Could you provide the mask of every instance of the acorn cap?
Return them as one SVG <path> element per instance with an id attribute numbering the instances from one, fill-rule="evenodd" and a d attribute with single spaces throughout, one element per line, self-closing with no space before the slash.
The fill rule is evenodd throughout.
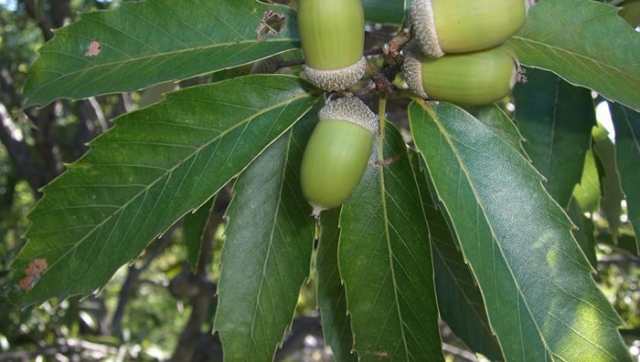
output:
<path id="1" fill-rule="evenodd" d="M 424 89 L 422 75 L 422 65 L 419 59 L 415 56 L 410 53 L 405 57 L 403 65 L 403 72 L 405 80 L 410 89 L 417 95 L 423 98 L 428 98 L 428 95 Z"/>
<path id="2" fill-rule="evenodd" d="M 421 51 L 426 55 L 433 57 L 441 57 L 445 54 L 441 47 L 438 37 L 432 4 L 432 0 L 414 0 L 410 10 L 411 20 L 414 30 L 415 35 L 420 45 Z"/>
<path id="3" fill-rule="evenodd" d="M 320 120 L 337 120 L 350 122 L 363 128 L 364 128 L 374 134 L 378 131 L 378 118 L 358 97 L 344 97 L 332 101 L 328 101 L 324 107 L 320 110 L 319 115 Z"/>
<path id="4" fill-rule="evenodd" d="M 320 88 L 326 91 L 341 91 L 349 88 L 354 85 L 364 77 L 367 67 L 367 62 L 365 57 L 362 57 L 359 61 L 352 65 L 347 67 L 335 70 L 320 70 L 312 68 L 306 65 L 304 67 L 304 74 L 311 83 Z"/>

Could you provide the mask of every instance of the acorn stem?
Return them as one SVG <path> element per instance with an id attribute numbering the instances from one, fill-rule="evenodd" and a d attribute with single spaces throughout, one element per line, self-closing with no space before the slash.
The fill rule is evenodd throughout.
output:
<path id="1" fill-rule="evenodd" d="M 326 210 L 325 208 L 316 205 L 312 205 L 312 212 L 311 216 L 315 218 L 317 220 L 319 220 L 322 212 Z"/>
<path id="2" fill-rule="evenodd" d="M 378 117 L 379 125 L 378 129 L 381 136 L 384 136 L 385 127 L 386 119 L 387 99 L 386 95 L 383 95 L 379 97 L 378 108 Z"/>
<path id="3" fill-rule="evenodd" d="M 379 122 L 377 142 L 377 159 L 380 164 L 384 164 L 384 143 L 385 135 L 386 127 L 385 129 L 386 119 L 387 99 L 386 95 L 379 96 L 378 109 L 378 118 Z"/>

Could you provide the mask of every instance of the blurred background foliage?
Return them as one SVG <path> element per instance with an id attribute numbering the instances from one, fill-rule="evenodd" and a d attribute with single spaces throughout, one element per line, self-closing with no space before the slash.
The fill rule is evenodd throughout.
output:
<path id="1" fill-rule="evenodd" d="M 52 300 L 37 308 L 18 310 L 0 301 L 0 361 L 26 361 L 39 360 L 78 361 L 90 360 L 137 361 L 172 360 L 220 361 L 220 348 L 216 337 L 211 333 L 215 301 L 215 285 L 220 273 L 220 252 L 225 238 L 221 215 L 229 200 L 228 190 L 218 200 L 210 215 L 212 228 L 209 237 L 211 256 L 201 274 L 192 272 L 181 224 L 153 243 L 138 260 L 122 268 L 103 289 L 91 297 L 61 301 Z M 51 29 L 66 25 L 81 13 L 117 6 L 119 1 L 77 0 L 0 0 L 0 126 L 0 282 L 1 286 L 12 259 L 23 243 L 21 237 L 28 226 L 27 214 L 39 197 L 38 189 L 60 173 L 65 163 L 72 162 L 82 155 L 88 141 L 111 126 L 111 121 L 118 115 L 159 100 L 162 92 L 177 88 L 176 84 L 162 85 L 140 93 L 102 96 L 75 103 L 60 101 L 39 110 L 23 110 L 21 92 L 28 70 L 44 41 L 52 36 Z M 640 353 L 640 259 L 623 251 L 624 235 L 631 232 L 624 215 L 619 247 L 611 246 L 606 234 L 607 221 L 597 211 L 589 215 L 596 221 L 596 235 L 601 243 L 598 247 L 598 283 L 626 323 L 624 334 L 636 355 Z M 298 316 L 279 356 L 282 361 L 331 360 L 322 344 L 316 310 L 313 282 L 313 278 L 300 294 Z M 442 329 L 449 361 L 476 360 L 443 324 Z M 182 86 L 218 80 L 250 71 L 246 67 L 184 82 Z M 606 113 L 601 120 L 607 124 Z"/>

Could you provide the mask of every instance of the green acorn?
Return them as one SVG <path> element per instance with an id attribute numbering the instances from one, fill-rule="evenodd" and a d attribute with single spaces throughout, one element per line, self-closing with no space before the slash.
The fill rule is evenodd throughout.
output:
<path id="1" fill-rule="evenodd" d="M 415 0 L 412 5 L 410 13 L 415 35 L 424 54 L 431 57 L 440 57 L 447 53 L 467 53 L 491 48 L 502 44 L 524 25 L 529 5 L 529 0 Z"/>
<path id="2" fill-rule="evenodd" d="M 298 23 L 306 64 L 304 71 L 305 75 L 314 85 L 327 91 L 338 91 L 347 89 L 357 83 L 365 74 L 367 63 L 363 56 L 364 46 L 364 11 L 361 0 L 298 0 Z"/>
<path id="3" fill-rule="evenodd" d="M 318 216 L 321 211 L 338 207 L 350 196 L 353 190 L 358 184 L 364 173 L 371 155 L 374 138 L 378 128 L 377 116 L 359 99 L 355 97 L 345 97 L 327 103 L 319 113 L 319 121 L 310 138 L 304 154 L 301 169 L 301 182 L 303 193 L 306 198 L 313 207 L 313 215 Z"/>
<path id="4" fill-rule="evenodd" d="M 481 52 L 455 55 L 449 55 L 439 58 L 422 58 L 412 55 L 407 55 L 403 68 L 405 80 L 411 89 L 421 97 L 446 101 L 463 105 L 474 106 L 490 104 L 503 98 L 510 93 L 518 78 L 518 67 L 516 61 L 506 47 L 500 47 Z"/>

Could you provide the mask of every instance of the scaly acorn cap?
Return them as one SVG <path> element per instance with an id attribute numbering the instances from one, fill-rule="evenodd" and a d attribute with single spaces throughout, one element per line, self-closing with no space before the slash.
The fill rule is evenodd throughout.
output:
<path id="1" fill-rule="evenodd" d="M 453 11 L 458 4 L 445 2 L 451 0 L 414 0 L 409 13 L 414 34 L 423 54 L 429 57 L 436 58 L 442 57 L 447 53 L 463 53 L 487 49 L 500 45 L 504 40 L 517 31 L 518 27 L 524 25 L 524 18 L 520 19 L 507 13 L 503 14 L 499 9 L 494 12 L 511 20 L 499 23 L 502 28 L 493 28 L 483 42 L 477 43 L 478 40 L 466 39 L 463 25 L 466 24 L 466 30 L 469 31 L 469 27 L 477 26 L 472 31 L 480 31 L 493 22 L 491 17 L 473 17 L 472 13 L 456 12 L 457 19 L 443 19 L 443 14 L 438 13 L 436 9 L 449 6 L 448 12 Z M 531 4 L 530 0 L 519 0 L 524 2 L 524 17 L 528 14 Z M 503 5 L 514 10 L 514 5 L 505 0 Z M 460 22 L 466 16 L 470 21 Z M 440 7 L 433 7 L 437 1 Z M 483 1 L 475 0 L 479 2 L 476 6 L 480 5 Z M 439 31 L 444 31 L 440 35 Z"/>
<path id="2" fill-rule="evenodd" d="M 309 81 L 316 86 L 326 91 L 341 91 L 350 88 L 363 78 L 366 72 L 367 66 L 366 58 L 363 56 L 359 61 L 352 65 L 344 68 L 333 70 L 318 70 L 306 65 L 304 67 L 304 74 Z"/>
<path id="3" fill-rule="evenodd" d="M 440 45 L 438 38 L 432 4 L 431 0 L 414 0 L 410 10 L 411 20 L 414 30 L 415 35 L 421 48 L 421 51 L 426 55 L 433 57 L 441 57 L 445 54 Z"/>
<path id="4" fill-rule="evenodd" d="M 428 98 L 428 95 L 424 89 L 423 85 L 422 72 L 422 65 L 420 60 L 412 53 L 408 53 L 404 60 L 403 67 L 403 74 L 406 82 L 409 88 L 417 95 L 423 98 Z"/>
<path id="5" fill-rule="evenodd" d="M 423 58 L 410 54 L 406 57 L 403 69 L 405 80 L 413 92 L 424 98 L 428 96 L 439 100 L 472 106 L 492 103 L 508 95 L 519 78 L 519 67 L 513 53 L 504 46 L 480 52 L 448 55 L 440 58 Z"/>
<path id="6" fill-rule="evenodd" d="M 378 130 L 378 117 L 357 97 L 350 96 L 328 101 L 324 107 L 319 111 L 319 120 L 337 120 L 350 122 L 367 130 L 373 134 L 376 134 Z"/>

